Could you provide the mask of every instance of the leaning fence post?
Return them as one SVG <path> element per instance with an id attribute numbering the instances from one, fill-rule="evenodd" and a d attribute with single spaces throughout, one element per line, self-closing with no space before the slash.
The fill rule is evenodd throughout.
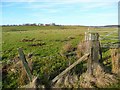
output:
<path id="1" fill-rule="evenodd" d="M 28 65 L 28 62 L 27 62 L 24 54 L 22 49 L 20 47 L 18 50 L 20 58 L 22 62 L 26 72 L 28 77 L 30 81 L 31 83 L 32 81 L 32 75 L 30 69 Z"/>
<path id="2" fill-rule="evenodd" d="M 100 48 L 99 35 L 98 33 L 85 33 L 85 38 L 87 50 L 88 54 L 89 52 L 90 54 L 87 65 L 87 70 L 88 74 L 92 75 L 98 72 L 96 70 L 97 68 L 97 66 L 99 62 L 99 57 L 100 51 L 99 53 Z"/>

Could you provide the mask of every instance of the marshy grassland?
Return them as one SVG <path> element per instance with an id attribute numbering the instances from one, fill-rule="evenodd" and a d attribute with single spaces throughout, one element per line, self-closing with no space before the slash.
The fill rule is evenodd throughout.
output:
<path id="1" fill-rule="evenodd" d="M 28 83 L 28 79 L 23 69 L 21 64 L 17 63 L 19 62 L 18 48 L 22 48 L 26 56 L 28 62 L 32 62 L 31 66 L 32 68 L 32 75 L 37 76 L 42 79 L 40 80 L 45 84 L 56 76 L 67 67 L 78 59 L 75 54 L 71 54 L 66 57 L 62 57 L 62 54 L 67 54 L 68 52 L 67 51 L 71 52 L 75 52 L 77 46 L 80 42 L 84 40 L 84 35 L 88 30 L 88 26 L 7 26 L 3 26 L 2 29 L 2 71 L 3 77 L 2 75 L 3 83 L 3 88 L 15 88 L 19 87 Z M 98 32 L 100 36 L 100 38 L 105 38 L 106 39 L 100 40 L 101 44 L 108 43 L 114 43 L 119 41 L 114 39 L 118 39 L 118 35 L 117 28 L 112 27 L 104 28 L 105 27 L 100 28 L 96 28 L 90 27 L 89 30 L 92 32 Z M 106 48 L 107 49 L 102 49 L 103 51 L 103 57 L 104 61 L 103 63 L 106 67 L 107 69 L 111 70 L 111 65 L 110 50 Z M 71 72 L 71 73 L 78 74 L 85 71 L 86 70 L 85 65 L 81 64 L 77 65 Z M 110 86 L 113 87 L 120 87 L 119 85 L 113 85 L 115 86 Z M 112 34 L 111 32 L 116 32 Z M 64 45 L 68 44 L 68 46 Z M 108 34 L 111 33 L 110 35 Z M 61 54 L 62 51 L 63 53 Z"/>

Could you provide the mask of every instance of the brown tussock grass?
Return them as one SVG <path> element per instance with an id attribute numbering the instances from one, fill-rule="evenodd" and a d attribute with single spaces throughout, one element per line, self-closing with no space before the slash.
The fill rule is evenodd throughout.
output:
<path id="1" fill-rule="evenodd" d="M 65 44 L 62 48 L 60 52 L 60 54 L 62 57 L 66 57 L 66 53 L 67 54 L 72 51 L 73 51 L 73 47 L 71 43 L 69 42 Z"/>
<path id="2" fill-rule="evenodd" d="M 76 53 L 76 57 L 79 58 L 80 58 L 85 54 L 86 50 L 86 43 L 83 41 L 79 43 L 77 47 Z"/>

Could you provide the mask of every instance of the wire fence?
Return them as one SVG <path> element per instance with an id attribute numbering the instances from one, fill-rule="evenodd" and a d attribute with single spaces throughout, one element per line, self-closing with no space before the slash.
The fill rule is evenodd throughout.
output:
<path id="1" fill-rule="evenodd" d="M 103 48 L 119 48 L 120 47 L 120 40 L 119 40 L 118 29 L 115 29 L 114 31 L 113 30 L 112 31 L 103 31 L 104 30 L 96 31 L 96 30 L 91 31 L 88 27 L 88 32 L 98 32 L 100 36 L 99 39 L 102 42 L 104 42 L 101 44 L 101 47 L 103 47 Z M 104 33 L 104 34 L 101 34 L 101 33 Z M 104 35 L 104 34 L 106 34 Z"/>
<path id="2" fill-rule="evenodd" d="M 111 32 L 104 36 L 105 37 L 100 37 L 99 40 L 108 40 L 108 36 L 109 36 L 119 31 L 116 31 L 118 30 Z M 116 40 L 117 39 L 118 41 L 118 38 L 115 39 L 113 35 L 112 37 L 114 38 L 111 38 Z"/>

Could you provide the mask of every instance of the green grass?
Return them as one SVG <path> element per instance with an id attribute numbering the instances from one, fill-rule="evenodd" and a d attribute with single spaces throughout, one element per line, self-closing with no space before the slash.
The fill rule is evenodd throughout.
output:
<path id="1" fill-rule="evenodd" d="M 68 40 L 68 37 L 74 37 L 75 39 L 72 40 L 69 40 L 69 42 L 73 43 L 75 45 L 75 44 L 78 44 L 79 42 L 83 38 L 83 35 L 85 30 L 83 28 L 79 28 L 79 29 L 71 29 L 69 28 L 69 30 L 68 29 L 63 30 L 63 29 L 59 29 L 60 28 L 56 29 L 56 27 L 55 28 L 53 27 L 52 28 L 54 28 L 54 29 L 48 29 L 48 30 L 45 29 L 45 30 L 41 30 L 41 27 L 36 27 L 37 30 L 34 29 L 34 30 L 29 31 L 29 29 L 31 29 L 31 26 L 30 27 L 21 27 L 21 31 L 17 31 L 17 29 L 19 29 L 20 27 L 13 27 L 16 28 L 16 31 L 13 31 L 11 32 L 11 27 L 9 28 L 9 27 L 3 27 L 3 47 L 2 48 L 3 48 L 3 57 L 6 57 L 6 55 L 10 54 L 11 55 L 11 54 L 15 54 L 13 56 L 17 55 L 17 48 L 19 48 L 19 47 L 23 47 L 24 50 L 25 50 L 26 53 L 29 53 L 29 52 L 34 52 L 35 54 L 38 54 L 39 53 L 41 56 L 51 55 L 51 54 L 54 55 L 56 52 L 58 52 L 62 45 L 64 45 L 66 42 L 64 42 L 64 40 Z M 27 45 L 32 44 L 32 43 L 39 43 L 39 42 L 44 42 L 46 45 L 40 47 L 31 47 Z M 33 42 L 21 42 L 22 39 L 28 38 L 27 39 L 32 39 L 32 38 L 35 38 L 36 41 L 33 41 Z M 28 28 L 28 30 L 27 31 L 22 31 L 22 30 L 24 30 L 24 28 Z M 6 31 L 6 29 L 8 30 L 8 28 L 10 29 L 9 32 L 5 32 Z M 41 41 L 37 41 L 37 40 L 41 40 Z M 57 42 L 57 40 L 61 40 Z M 10 54 L 11 51 L 12 53 Z M 33 26 L 32 28 L 34 28 Z M 40 28 L 40 30 L 38 28 Z M 82 33 L 82 35 L 80 35 Z M 53 53 L 51 53 L 52 51 Z M 34 30 L 36 30 L 34 31 Z M 43 27 L 42 27 L 43 28 Z M 46 28 L 46 27 L 45 27 Z M 66 28 L 66 27 L 65 27 Z M 8 50 L 9 50 L 9 51 Z"/>
<path id="2" fill-rule="evenodd" d="M 9 27 L 2 27 L 2 58 L 3 66 L 7 64 L 11 63 L 14 57 L 18 56 L 18 53 L 17 48 L 22 47 L 26 55 L 29 53 L 33 53 L 34 54 L 33 58 L 32 58 L 34 62 L 33 69 L 34 69 L 33 72 L 34 75 L 38 75 L 41 78 L 45 78 L 45 74 L 46 75 L 50 78 L 52 78 L 59 74 L 61 71 L 65 69 L 68 65 L 68 63 L 70 59 L 72 64 L 77 59 L 74 57 L 72 57 L 68 60 L 65 59 L 60 56 L 59 54 L 62 47 L 64 45 L 68 42 L 72 43 L 73 47 L 77 47 L 77 43 L 78 45 L 80 41 L 84 39 L 84 32 L 88 31 L 88 27 L 80 26 L 39 26 L 11 26 Z M 8 73 L 4 81 L 3 82 L 3 87 L 15 87 L 15 89 L 18 85 L 18 79 L 17 74 L 8 71 Z M 108 34 L 108 30 L 110 32 L 117 30 L 114 28 L 100 28 L 93 29 L 95 28 L 91 28 L 89 29 L 93 32 L 99 32 L 100 36 L 100 37 L 104 36 Z M 35 40 L 31 42 L 22 42 L 23 39 L 32 39 L 35 38 Z M 115 40 L 101 40 L 102 43 L 111 42 L 115 42 Z M 103 57 L 107 57 L 109 55 L 108 50 L 107 52 L 103 52 Z M 44 45 L 40 46 L 30 46 L 34 44 L 36 44 L 35 45 L 40 43 L 44 43 Z M 108 38 L 114 36 L 114 37 L 118 35 L 117 34 L 113 34 L 108 37 Z M 73 37 L 73 39 L 70 39 L 70 37 Z M 107 32 L 102 32 L 102 31 L 106 31 Z M 108 63 L 109 65 L 109 62 Z M 13 78 L 14 77 L 16 78 Z M 10 80 L 12 81 L 9 81 Z"/>

